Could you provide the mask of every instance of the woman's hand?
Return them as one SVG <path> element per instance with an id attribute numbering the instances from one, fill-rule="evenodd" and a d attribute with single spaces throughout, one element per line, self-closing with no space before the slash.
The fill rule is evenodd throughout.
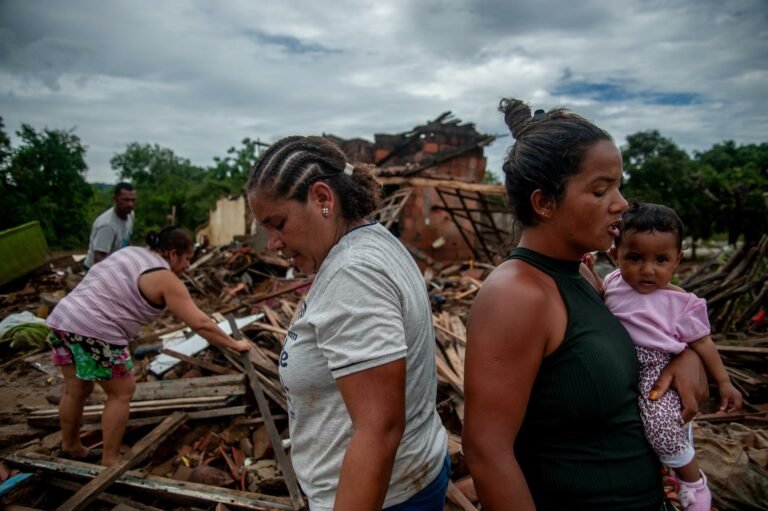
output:
<path id="1" fill-rule="evenodd" d="M 142 275 L 139 280 L 139 288 L 147 296 L 157 302 L 165 303 L 168 309 L 178 318 L 183 321 L 197 333 L 211 343 L 224 348 L 230 348 L 239 352 L 249 351 L 251 347 L 249 340 L 236 340 L 221 330 L 215 322 L 196 306 L 186 287 L 177 276 L 168 270 L 161 270 Z"/>
<path id="2" fill-rule="evenodd" d="M 692 349 L 685 349 L 680 354 L 676 355 L 664 369 L 655 383 L 648 397 L 652 400 L 656 400 L 662 397 L 670 387 L 677 391 L 680 397 L 682 405 L 682 418 L 686 422 L 692 419 L 699 411 L 699 403 L 709 398 L 709 391 L 706 372 L 699 356 Z"/>
<path id="3" fill-rule="evenodd" d="M 251 343 L 246 340 L 236 340 L 232 338 L 234 344 L 230 347 L 234 350 L 240 352 L 248 352 L 251 348 Z"/>

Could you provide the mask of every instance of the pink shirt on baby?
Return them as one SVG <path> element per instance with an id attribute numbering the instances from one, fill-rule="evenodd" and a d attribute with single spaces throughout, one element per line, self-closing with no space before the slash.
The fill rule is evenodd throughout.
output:
<path id="1" fill-rule="evenodd" d="M 661 289 L 648 294 L 641 294 L 634 290 L 622 278 L 619 270 L 615 270 L 604 279 L 606 305 L 625 327 L 636 345 L 669 353 L 675 354 L 684 350 L 687 343 L 697 340 L 711 333 L 707 312 L 706 301 L 691 293 L 672 290 Z"/>

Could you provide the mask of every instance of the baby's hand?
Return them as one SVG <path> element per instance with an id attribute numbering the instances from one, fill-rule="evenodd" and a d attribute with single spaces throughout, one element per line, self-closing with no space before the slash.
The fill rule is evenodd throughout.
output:
<path id="1" fill-rule="evenodd" d="M 603 280 L 595 269 L 596 258 L 592 253 L 587 253 L 582 258 L 582 263 L 580 266 L 580 272 L 585 279 L 593 286 L 602 298 L 604 295 Z"/>
<path id="2" fill-rule="evenodd" d="M 742 394 L 737 390 L 733 384 L 730 382 L 725 382 L 718 385 L 720 397 L 720 411 L 729 412 L 733 412 L 741 409 L 743 404 Z"/>

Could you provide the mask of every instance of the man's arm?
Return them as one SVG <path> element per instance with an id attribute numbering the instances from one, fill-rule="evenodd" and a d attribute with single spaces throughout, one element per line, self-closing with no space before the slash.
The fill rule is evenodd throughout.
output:
<path id="1" fill-rule="evenodd" d="M 101 261 L 106 258 L 109 254 L 101 251 L 94 250 L 93 260 L 93 264 L 99 263 Z"/>
<path id="2" fill-rule="evenodd" d="M 103 260 L 111 253 L 117 234 L 113 229 L 106 225 L 96 228 L 91 244 L 93 251 L 93 265 Z"/>

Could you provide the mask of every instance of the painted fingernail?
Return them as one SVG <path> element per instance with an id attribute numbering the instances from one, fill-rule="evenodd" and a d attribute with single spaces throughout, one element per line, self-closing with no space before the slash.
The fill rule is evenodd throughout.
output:
<path id="1" fill-rule="evenodd" d="M 652 400 L 656 400 L 658 397 L 658 391 L 654 390 L 652 390 L 649 394 L 649 399 Z"/>

